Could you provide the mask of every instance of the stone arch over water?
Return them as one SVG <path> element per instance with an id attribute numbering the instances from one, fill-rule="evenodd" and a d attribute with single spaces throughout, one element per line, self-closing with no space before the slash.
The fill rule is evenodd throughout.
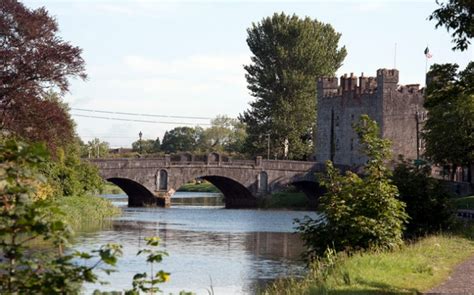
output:
<path id="1" fill-rule="evenodd" d="M 155 197 L 153 193 L 144 186 L 137 182 L 131 179 L 114 177 L 115 178 L 109 178 L 106 180 L 118 186 L 127 194 L 128 198 L 128 207 L 137 207 L 158 205 L 159 199 Z"/>
<path id="2" fill-rule="evenodd" d="M 206 175 L 202 174 L 200 175 L 196 175 L 186 181 L 181 182 L 176 185 L 176 189 L 194 179 L 199 178 L 207 181 L 214 185 L 223 195 L 226 208 L 246 208 L 255 207 L 257 203 L 257 199 L 251 192 L 248 188 L 236 180 L 228 176 L 219 175 L 211 174 Z"/>

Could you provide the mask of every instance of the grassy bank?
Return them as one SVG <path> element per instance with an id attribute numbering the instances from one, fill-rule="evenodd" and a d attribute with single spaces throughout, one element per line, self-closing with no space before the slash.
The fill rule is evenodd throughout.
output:
<path id="1" fill-rule="evenodd" d="M 69 196 L 67 197 L 63 197 L 57 200 L 58 205 L 65 214 L 66 221 L 74 228 L 80 228 L 85 226 L 101 224 L 106 218 L 118 215 L 120 214 L 121 210 L 113 205 L 109 200 L 95 196 Z"/>
<path id="2" fill-rule="evenodd" d="M 465 197 L 457 198 L 453 199 L 454 204 L 457 209 L 470 209 L 474 210 L 474 196 L 467 196 L 469 197 Z"/>
<path id="3" fill-rule="evenodd" d="M 188 183 L 180 187 L 177 191 L 180 192 L 203 192 L 218 193 L 220 192 L 215 186 L 208 182 L 203 181 L 205 182 L 197 183 L 199 182 L 192 183 Z"/>
<path id="4" fill-rule="evenodd" d="M 262 199 L 259 204 L 259 208 L 266 209 L 306 209 L 310 208 L 310 204 L 308 198 L 305 194 L 301 192 L 287 191 L 277 192 L 270 195 Z"/>
<path id="5" fill-rule="evenodd" d="M 280 280 L 269 287 L 263 294 L 406 294 L 413 294 L 427 291 L 447 279 L 453 267 L 474 254 L 474 244 L 472 240 L 460 237 L 440 235 L 425 238 L 413 244 L 408 245 L 397 251 L 389 252 L 378 252 L 356 254 L 350 257 L 337 256 L 327 260 L 324 267 L 318 267 L 315 263 L 310 269 L 306 277 L 299 279 Z"/>

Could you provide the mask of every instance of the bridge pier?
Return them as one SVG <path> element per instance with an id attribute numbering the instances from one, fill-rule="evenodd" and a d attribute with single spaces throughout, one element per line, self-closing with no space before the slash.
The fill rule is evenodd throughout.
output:
<path id="1" fill-rule="evenodd" d="M 165 208 L 169 208 L 171 205 L 171 197 L 174 192 L 174 190 L 172 193 L 168 192 L 155 193 L 156 201 L 156 206 L 162 207 Z"/>

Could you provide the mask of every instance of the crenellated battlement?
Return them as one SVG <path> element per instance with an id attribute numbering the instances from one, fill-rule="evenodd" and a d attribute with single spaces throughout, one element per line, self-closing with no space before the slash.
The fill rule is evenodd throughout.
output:
<path id="1" fill-rule="evenodd" d="M 411 84 L 403 86 L 398 86 L 399 76 L 399 71 L 395 69 L 378 69 L 375 77 L 366 77 L 363 72 L 358 78 L 352 73 L 349 75 L 345 74 L 338 79 L 337 77 L 327 77 L 319 78 L 317 84 L 318 92 L 318 96 L 323 97 L 330 97 L 341 96 L 346 93 L 351 92 L 358 94 L 374 93 L 379 89 L 390 89 L 397 90 L 404 93 L 412 93 L 421 92 L 424 90 L 419 88 L 419 84 Z"/>

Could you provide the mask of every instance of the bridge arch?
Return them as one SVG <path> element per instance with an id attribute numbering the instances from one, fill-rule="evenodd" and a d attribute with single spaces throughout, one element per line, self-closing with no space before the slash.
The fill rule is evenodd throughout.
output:
<path id="1" fill-rule="evenodd" d="M 203 179 L 209 182 L 215 186 L 224 196 L 225 208 L 249 208 L 257 206 L 257 198 L 252 193 L 250 189 L 240 182 L 232 177 L 227 175 L 223 175 L 219 173 L 198 173 L 175 184 L 176 188 L 174 189 L 179 189 L 179 187 L 197 178 Z"/>
<path id="2" fill-rule="evenodd" d="M 296 177 L 283 180 L 276 183 L 271 184 L 273 193 L 287 189 L 289 186 L 293 186 L 296 190 L 301 192 L 305 195 L 309 202 L 308 204 L 310 208 L 315 208 L 318 206 L 320 197 L 324 195 L 328 191 L 315 179 L 312 177 L 305 176 L 301 177 Z"/>
<path id="3" fill-rule="evenodd" d="M 157 205 L 158 200 L 151 191 L 141 184 L 133 180 L 127 178 L 114 177 L 108 178 L 106 180 L 118 186 L 127 194 L 128 198 L 128 207 L 140 207 L 144 206 Z"/>

